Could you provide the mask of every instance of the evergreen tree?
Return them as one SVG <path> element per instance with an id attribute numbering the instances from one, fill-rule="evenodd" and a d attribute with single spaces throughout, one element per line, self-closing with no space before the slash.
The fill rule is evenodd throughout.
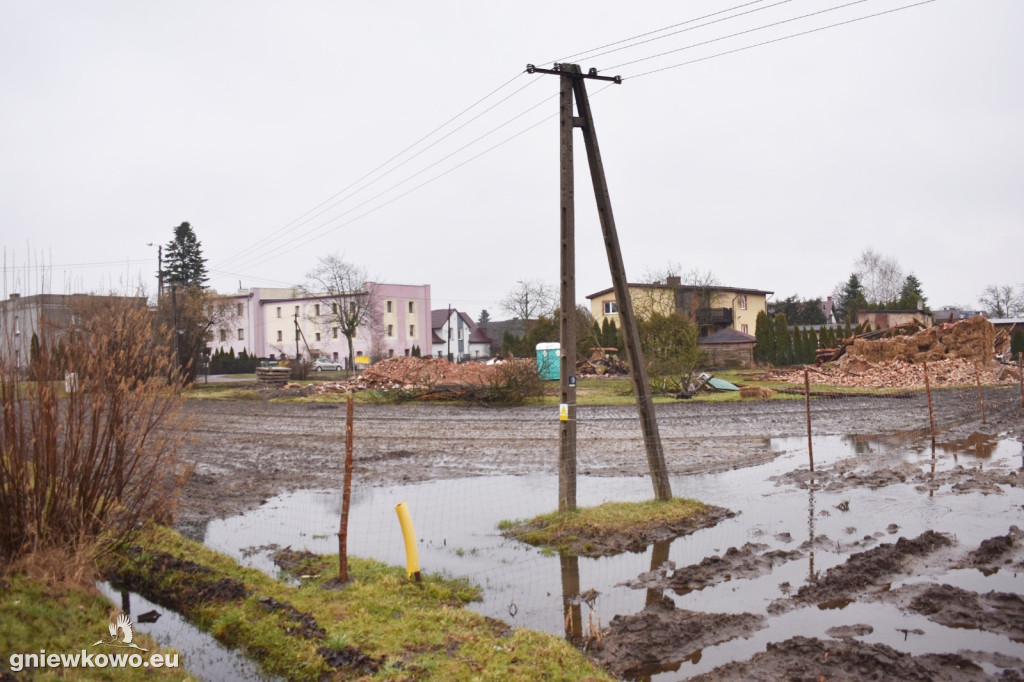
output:
<path id="1" fill-rule="evenodd" d="M 206 265 L 206 260 L 203 256 L 200 244 L 189 222 L 184 222 L 174 228 L 174 237 L 165 248 L 162 274 L 165 285 L 175 286 L 179 289 L 202 288 L 208 280 Z"/>
<path id="2" fill-rule="evenodd" d="M 755 361 L 762 363 L 769 363 L 774 361 L 774 328 L 766 312 L 762 310 L 758 312 L 755 323 L 755 338 L 756 342 L 754 351 Z"/>
<path id="3" fill-rule="evenodd" d="M 792 339 L 789 328 L 788 323 L 784 314 L 780 313 L 775 316 L 775 355 L 774 364 L 781 366 L 793 364 L 793 352 Z"/>
<path id="4" fill-rule="evenodd" d="M 1011 354 L 1013 359 L 1019 358 L 1019 353 L 1024 352 L 1024 333 L 1019 328 L 1014 334 L 1011 340 Z"/>
<path id="5" fill-rule="evenodd" d="M 920 306 L 922 310 L 926 310 L 926 298 L 923 293 L 922 286 L 920 282 L 912 272 L 905 279 L 901 290 L 901 294 L 899 302 L 899 308 L 909 310 L 916 310 Z"/>
<path id="6" fill-rule="evenodd" d="M 816 352 L 819 346 L 819 339 L 815 329 L 809 329 L 805 338 L 805 344 L 807 348 L 807 359 L 804 361 L 808 364 L 814 363 L 816 359 Z"/>
<path id="7" fill-rule="evenodd" d="M 486 324 L 491 320 L 489 313 L 485 308 L 481 312 L 477 322 L 477 324 L 481 326 Z"/>
<path id="8" fill-rule="evenodd" d="M 855 319 L 858 311 L 867 308 L 867 300 L 865 296 L 863 287 L 857 274 L 853 273 L 847 281 L 842 290 L 834 301 L 834 313 L 837 320 L 849 321 Z"/>

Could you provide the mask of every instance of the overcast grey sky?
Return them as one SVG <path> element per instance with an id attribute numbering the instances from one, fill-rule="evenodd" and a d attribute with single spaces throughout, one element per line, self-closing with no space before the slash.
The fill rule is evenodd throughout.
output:
<path id="1" fill-rule="evenodd" d="M 520 278 L 558 282 L 558 182 L 557 77 L 522 73 L 527 62 L 541 65 L 676 24 L 626 50 L 626 42 L 570 60 L 626 79 L 621 85 L 587 82 L 629 279 L 672 263 L 713 272 L 724 285 L 772 290 L 777 296 L 824 297 L 849 275 L 860 252 L 869 247 L 892 257 L 921 280 L 930 305 L 974 304 L 986 284 L 1021 284 L 1024 212 L 1024 0 L 939 0 L 855 22 L 917 0 L 710 0 L 683 2 L 375 2 L 0 2 L 0 228 L 4 251 L 4 294 L 154 287 L 157 248 L 183 220 L 195 226 L 217 291 L 301 283 L 319 255 L 339 253 L 381 281 L 432 285 L 433 308 L 452 305 L 475 316 L 485 307 L 498 318 L 498 301 Z M 577 298 L 611 286 L 580 137 L 577 133 Z M 844 22 L 852 22 L 744 50 L 739 49 Z"/>

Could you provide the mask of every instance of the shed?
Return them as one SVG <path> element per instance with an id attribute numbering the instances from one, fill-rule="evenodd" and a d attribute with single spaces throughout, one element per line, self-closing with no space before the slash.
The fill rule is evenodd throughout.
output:
<path id="1" fill-rule="evenodd" d="M 706 366 L 713 368 L 749 368 L 754 366 L 754 348 L 756 344 L 755 337 L 727 327 L 697 341 L 706 358 Z"/>

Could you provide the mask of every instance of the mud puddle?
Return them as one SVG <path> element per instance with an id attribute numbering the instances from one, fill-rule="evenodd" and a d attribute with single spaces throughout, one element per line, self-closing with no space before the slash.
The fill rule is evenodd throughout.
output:
<path id="1" fill-rule="evenodd" d="M 527 518 L 557 507 L 557 479 L 551 475 L 499 476 L 438 480 L 403 486 L 355 487 L 350 515 L 349 552 L 403 566 L 404 550 L 394 506 L 406 501 L 415 525 L 422 569 L 466 576 L 484 588 L 484 599 L 473 609 L 515 625 L 566 635 L 596 651 L 637 651 L 635 662 L 620 656 L 612 671 L 629 678 L 686 679 L 767 651 L 799 653 L 823 641 L 853 657 L 863 647 L 884 662 L 888 649 L 908 657 L 972 651 L 981 677 L 1024 665 L 1024 645 L 1010 633 L 965 627 L 954 619 L 943 624 L 905 607 L 929 587 L 898 593 L 900 587 L 924 584 L 947 585 L 975 594 L 1024 594 L 1024 571 L 1013 563 L 971 563 L 970 556 L 988 539 L 1009 535 L 1011 525 L 1024 526 L 1024 491 L 1008 477 L 1021 475 L 1021 444 L 1014 440 L 972 441 L 932 454 L 919 437 L 826 436 L 814 439 L 815 480 L 810 484 L 806 438 L 769 439 L 770 462 L 756 466 L 713 474 L 673 477 L 673 492 L 738 512 L 715 526 L 639 552 L 597 559 L 556 557 L 501 537 L 496 528 L 500 520 Z M 277 497 L 247 514 L 208 523 L 205 543 L 276 576 L 270 553 L 252 549 L 271 545 L 336 553 L 341 492 L 307 490 Z M 920 536 L 930 530 L 944 535 L 950 544 L 937 543 L 917 561 L 899 565 L 879 585 L 799 600 L 800 589 L 821 583 L 830 569 L 847 563 L 852 555 Z M 578 504 L 650 499 L 652 486 L 646 477 L 580 476 Z M 699 640 L 685 637 L 694 622 L 711 633 Z M 829 487 L 829 483 L 854 474 L 859 482 Z M 873 594 L 890 590 L 903 597 L 882 601 Z M 939 485 L 923 485 L 917 476 L 932 477 Z M 906 665 L 940 665 L 924 659 Z"/>
<path id="2" fill-rule="evenodd" d="M 99 582 L 97 587 L 103 595 L 130 617 L 134 629 L 149 635 L 162 646 L 173 648 L 179 652 L 181 666 L 198 679 L 213 682 L 230 679 L 251 680 L 258 682 L 275 682 L 281 679 L 263 671 L 260 665 L 235 650 L 224 647 L 210 635 L 196 628 L 176 612 L 153 603 L 136 593 L 119 589 L 106 582 Z"/>

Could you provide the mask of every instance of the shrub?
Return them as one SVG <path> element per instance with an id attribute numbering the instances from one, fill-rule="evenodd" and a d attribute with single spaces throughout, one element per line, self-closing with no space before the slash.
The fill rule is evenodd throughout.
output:
<path id="1" fill-rule="evenodd" d="M 97 537 L 100 552 L 148 519 L 169 516 L 181 479 L 175 456 L 183 440 L 179 374 L 173 370 L 167 330 L 154 328 L 148 310 L 125 302 L 94 310 L 62 334 L 61 344 L 41 335 L 35 364 L 37 380 L 23 381 L 10 363 L 12 343 L 0 339 L 0 511 L 0 559 L 12 560 L 32 551 L 79 546 Z M 66 373 L 64 383 L 48 378 Z"/>

